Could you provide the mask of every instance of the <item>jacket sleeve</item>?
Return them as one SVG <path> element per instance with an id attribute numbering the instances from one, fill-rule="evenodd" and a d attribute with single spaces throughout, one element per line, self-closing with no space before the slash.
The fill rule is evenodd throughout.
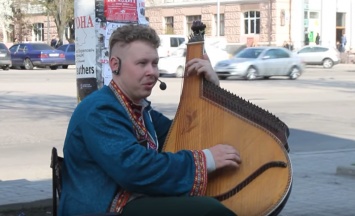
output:
<path id="1" fill-rule="evenodd" d="M 107 104 L 90 109 L 85 118 L 79 126 L 82 133 L 87 150 L 97 164 L 113 179 L 123 188 L 131 192 L 144 194 L 152 196 L 159 195 L 159 196 L 166 195 L 174 196 L 185 195 L 204 195 L 207 184 L 206 160 L 204 154 L 200 151 L 193 151 L 185 150 L 174 153 L 159 153 L 153 150 L 145 148 L 138 143 L 134 133 L 133 126 L 128 117 L 128 115 L 123 108 L 117 108 L 117 104 L 113 104 L 109 106 Z M 165 139 L 171 121 L 155 112 L 153 117 L 159 125 L 165 123 L 169 126 L 158 134 L 159 139 Z"/>

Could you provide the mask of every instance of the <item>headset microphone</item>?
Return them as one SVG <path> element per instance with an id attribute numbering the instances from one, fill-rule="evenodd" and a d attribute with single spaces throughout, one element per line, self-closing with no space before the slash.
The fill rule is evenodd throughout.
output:
<path id="1" fill-rule="evenodd" d="M 166 83 L 158 79 L 157 79 L 160 83 L 159 87 L 161 90 L 165 90 L 167 87 Z"/>

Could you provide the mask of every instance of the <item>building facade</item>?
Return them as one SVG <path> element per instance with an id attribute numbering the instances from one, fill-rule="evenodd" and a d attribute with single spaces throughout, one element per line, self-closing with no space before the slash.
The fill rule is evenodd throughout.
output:
<path id="1" fill-rule="evenodd" d="M 340 42 L 342 34 L 344 33 L 347 39 L 346 50 L 351 51 L 352 53 L 355 40 L 355 31 L 353 26 L 355 22 L 355 16 L 353 15 L 355 11 L 355 2 L 352 0 L 304 0 L 303 9 L 303 14 L 304 34 L 308 34 L 310 42 L 314 42 L 314 40 L 316 33 L 319 33 L 321 38 L 320 44 L 327 46 L 336 46 L 337 42 Z"/>
<path id="2" fill-rule="evenodd" d="M 273 45 L 282 46 L 285 42 L 293 44 L 296 50 L 305 45 L 307 39 L 310 44 L 315 44 L 315 40 L 317 33 L 320 35 L 320 44 L 327 46 L 336 46 L 336 42 L 340 40 L 341 34 L 344 30 L 347 36 L 347 50 L 351 50 L 354 42 L 354 29 L 351 25 L 355 22 L 353 14 L 355 2 L 352 0 L 233 0 L 151 0 L 146 3 L 146 15 L 151 26 L 156 29 L 159 34 L 178 34 L 189 35 L 192 21 L 198 19 L 206 24 L 206 37 L 220 37 L 224 39 L 229 43 L 252 45 Z"/>
<path id="3" fill-rule="evenodd" d="M 352 51 L 355 41 L 355 30 L 353 26 L 355 22 L 355 0 L 349 0 L 147 0 L 145 14 L 151 26 L 156 29 L 159 34 L 169 34 L 190 35 L 192 21 L 198 19 L 206 24 L 206 37 L 219 37 L 231 44 L 262 45 L 273 45 L 282 46 L 285 42 L 293 44 L 296 50 L 305 45 L 306 37 L 310 44 L 314 44 L 317 32 L 320 36 L 320 45 L 335 46 L 344 31 L 347 38 L 346 50 Z M 57 29 L 53 18 L 47 15 L 45 9 L 38 5 L 24 4 L 19 7 L 24 15 L 23 23 L 15 22 L 12 27 L 13 31 L 7 33 L 7 42 L 11 43 L 16 39 L 20 41 L 39 41 L 49 43 L 52 38 L 57 37 Z M 0 28 L 0 40 L 4 41 L 3 33 Z"/>
<path id="4" fill-rule="evenodd" d="M 147 2 L 146 12 L 150 25 L 157 30 L 159 34 L 178 34 L 189 35 L 191 32 L 190 28 L 193 20 L 200 19 L 206 26 L 206 37 L 219 37 L 223 38 L 229 43 L 256 45 L 277 45 L 290 40 L 290 7 L 289 0 L 277 0 L 273 1 L 267 0 L 221 0 L 217 1 L 205 0 L 196 1 L 180 0 L 164 0 L 159 2 L 155 1 Z"/>
<path id="5" fill-rule="evenodd" d="M 46 42 L 50 41 L 53 37 L 57 37 L 57 29 L 53 17 L 47 16 L 46 11 L 44 7 L 40 5 L 33 5 L 29 3 L 21 3 L 21 5 L 17 5 L 14 13 L 13 22 L 11 26 L 11 31 L 5 33 L 7 37 L 4 37 L 4 32 L 0 31 L 0 40 L 8 44 L 14 43 L 15 41 L 22 42 Z"/>

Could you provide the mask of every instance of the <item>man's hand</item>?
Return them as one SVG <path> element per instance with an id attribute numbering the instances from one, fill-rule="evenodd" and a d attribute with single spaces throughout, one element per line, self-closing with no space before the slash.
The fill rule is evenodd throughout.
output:
<path id="1" fill-rule="evenodd" d="M 203 74 L 206 80 L 207 80 L 217 85 L 219 85 L 219 79 L 212 66 L 206 53 L 203 57 L 203 59 L 197 58 L 192 59 L 186 63 L 186 67 L 187 73 L 188 76 L 193 74 L 196 71 L 198 75 L 199 75 Z"/>
<path id="2" fill-rule="evenodd" d="M 219 144 L 209 148 L 213 156 L 215 163 L 216 170 L 225 167 L 233 167 L 238 168 L 240 165 L 242 161 L 239 153 L 233 146 L 225 144 Z"/>

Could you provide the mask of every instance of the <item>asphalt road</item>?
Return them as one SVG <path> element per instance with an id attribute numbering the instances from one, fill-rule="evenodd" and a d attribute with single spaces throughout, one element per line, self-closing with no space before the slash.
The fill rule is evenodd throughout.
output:
<path id="1" fill-rule="evenodd" d="M 65 136 L 67 125 L 72 112 L 76 105 L 76 84 L 75 69 L 62 69 L 54 70 L 36 69 L 31 71 L 19 70 L 0 71 L 0 180 L 26 179 L 31 180 L 46 179 L 51 178 L 50 159 L 51 147 L 57 147 L 61 153 Z M 291 132 L 289 143 L 292 153 L 313 152 L 355 149 L 355 65 L 336 65 L 333 69 L 327 70 L 320 67 L 308 67 L 303 75 L 297 80 L 290 80 L 283 78 L 273 78 L 266 80 L 247 81 L 233 78 L 221 81 L 221 87 L 263 108 L 276 115 L 289 126 Z M 182 87 L 182 78 L 162 78 L 167 84 L 167 88 L 164 92 L 156 86 L 150 98 L 154 107 L 172 118 L 177 108 Z"/>

